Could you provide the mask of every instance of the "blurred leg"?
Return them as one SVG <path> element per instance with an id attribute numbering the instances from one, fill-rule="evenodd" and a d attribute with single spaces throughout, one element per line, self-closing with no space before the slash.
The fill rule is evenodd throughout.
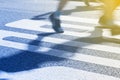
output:
<path id="1" fill-rule="evenodd" d="M 99 23 L 103 25 L 114 25 L 114 21 L 113 23 L 114 19 L 114 14 L 113 16 L 114 11 L 117 7 L 118 5 L 118 1 L 120 0 L 105 0 L 103 1 L 105 5 L 104 6 L 103 11 L 103 15 L 100 19 Z"/>
<path id="2" fill-rule="evenodd" d="M 88 6 L 90 6 L 89 1 L 90 0 L 84 0 L 84 3 Z"/>
<path id="3" fill-rule="evenodd" d="M 56 18 L 59 18 L 61 14 L 63 9 L 67 3 L 69 1 L 67 0 L 61 0 L 58 5 L 57 9 L 54 13 Z"/>
<path id="4" fill-rule="evenodd" d="M 62 11 L 66 4 L 68 0 L 61 0 L 59 3 L 56 11 L 50 15 L 50 19 L 52 23 L 52 28 L 53 28 L 55 32 L 59 33 L 63 33 L 64 31 L 61 26 L 61 22 L 60 17 Z"/>
<path id="5" fill-rule="evenodd" d="M 69 0 L 61 0 L 59 3 L 57 10 L 58 12 L 58 10 L 61 11 L 62 11 L 68 1 Z"/>

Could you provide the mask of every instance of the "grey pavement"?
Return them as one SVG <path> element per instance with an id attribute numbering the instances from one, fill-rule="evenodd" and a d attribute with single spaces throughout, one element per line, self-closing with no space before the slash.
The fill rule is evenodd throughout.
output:
<path id="1" fill-rule="evenodd" d="M 57 0 L 1 0 L 0 5 L 0 62 L 0 80 L 120 80 L 120 35 L 111 35 L 110 30 L 106 29 L 97 28 L 95 27 L 99 26 L 98 21 L 102 13 L 101 4 L 99 3 L 90 2 L 91 6 L 87 7 L 82 1 L 69 1 L 69 2 L 64 9 L 61 18 L 62 22 L 62 26 L 66 32 L 62 34 L 57 34 L 53 31 L 51 27 L 51 23 L 48 18 L 51 12 L 55 11 L 59 1 Z M 120 24 L 119 20 L 119 7 L 115 14 L 117 23 Z"/>

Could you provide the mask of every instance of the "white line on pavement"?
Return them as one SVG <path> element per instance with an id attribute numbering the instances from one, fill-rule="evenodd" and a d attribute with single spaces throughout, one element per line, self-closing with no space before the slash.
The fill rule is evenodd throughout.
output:
<path id="1" fill-rule="evenodd" d="M 91 28 L 87 26 L 79 26 L 78 28 L 78 25 L 64 24 L 63 23 L 63 27 L 71 25 L 70 27 L 79 29 L 83 30 L 87 30 L 88 27 L 88 31 L 83 32 L 79 32 L 71 31 L 66 30 L 64 34 L 63 32 L 63 35 L 67 35 L 79 37 L 88 37 L 88 36 L 94 37 L 99 37 L 104 36 L 109 38 L 113 38 L 120 39 L 120 35 L 116 36 L 111 36 L 109 31 L 104 30 L 97 28 L 96 29 L 92 27 Z M 23 29 L 31 30 L 40 31 L 49 32 L 53 32 L 53 30 L 51 29 L 43 28 L 40 26 L 50 25 L 50 23 L 46 21 L 38 21 L 26 19 L 22 19 L 24 20 L 21 20 L 13 22 L 6 24 L 6 26 L 11 27 L 13 27 Z M 92 34 L 92 36 L 91 36 L 91 32 L 90 34 L 89 31 L 93 31 Z"/>
<path id="2" fill-rule="evenodd" d="M 120 68 L 120 61 L 118 60 L 109 59 L 105 58 L 97 57 L 89 55 L 85 55 L 81 53 L 73 53 L 65 51 L 55 49 L 44 47 L 40 46 L 42 47 L 31 45 L 30 45 L 22 43 L 12 42 L 10 41 L 0 40 L 0 45 L 2 46 L 9 47 L 22 50 L 26 50 L 32 52 L 36 52 L 40 53 L 44 52 L 44 54 L 55 56 L 69 59 L 83 61 L 85 62 L 97 64 L 111 67 Z"/>
<path id="3" fill-rule="evenodd" d="M 51 66 L 53 67 L 49 67 L 34 69 L 26 71 L 17 72 L 11 73 L 6 73 L 8 74 L 5 73 L 1 74 L 1 78 L 6 78 L 10 80 L 36 80 L 40 79 L 45 80 L 120 80 L 119 78 L 114 77 L 106 75 L 96 73 L 85 71 L 72 68 L 61 66 Z"/>
<path id="4" fill-rule="evenodd" d="M 103 51 L 115 53 L 120 54 L 120 50 L 119 47 L 115 47 L 103 45 L 90 43 L 80 42 L 67 40 L 65 39 L 61 39 L 49 37 L 44 37 L 41 41 L 49 42 L 59 44 L 63 44 L 69 46 L 78 47 L 90 49 Z M 35 40 L 40 36 L 30 34 L 22 33 L 14 32 L 10 31 L 0 30 L 0 33 L 2 33 L 0 36 L 0 38 L 3 38 L 13 36 L 23 38 Z"/>

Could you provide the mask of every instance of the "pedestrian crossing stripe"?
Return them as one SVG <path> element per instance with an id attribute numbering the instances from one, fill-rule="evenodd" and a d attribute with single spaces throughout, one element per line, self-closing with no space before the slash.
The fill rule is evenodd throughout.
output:
<path id="1" fill-rule="evenodd" d="M 102 51 L 110 52 L 120 54 L 120 50 L 119 47 L 114 47 L 110 46 L 102 45 L 97 44 L 89 43 L 82 42 L 74 41 L 63 39 L 54 38 L 50 37 L 45 37 L 41 40 L 43 41 L 57 44 L 60 44 L 66 43 L 66 44 L 64 44 L 64 45 L 76 47 L 80 47 L 90 49 Z M 14 32 L 10 31 L 0 30 L 1 33 L 3 33 L 3 35 L 0 35 L 0 39 L 1 37 L 2 39 L 6 37 L 13 36 L 18 37 L 25 38 L 33 40 L 36 40 L 38 36 L 36 35 L 29 34 L 23 33 Z M 67 43 L 68 42 L 70 41 L 70 43 L 67 44 Z"/>
<path id="2" fill-rule="evenodd" d="M 61 20 L 65 21 L 78 22 L 84 23 L 97 24 L 98 26 L 98 19 L 94 19 L 82 18 L 75 17 L 69 16 L 61 16 Z"/>
<path id="3" fill-rule="evenodd" d="M 88 23 L 100 25 L 98 23 L 98 19 L 94 19 L 82 18 L 69 16 L 61 16 L 61 20 L 67 21 L 76 22 Z M 116 24 L 120 24 L 120 22 L 119 21 L 115 21 Z"/>
<path id="4" fill-rule="evenodd" d="M 27 29 L 27 30 L 35 30 L 36 31 L 54 32 L 53 29 L 46 29 L 46 28 L 39 27 L 39 26 L 44 26 L 44 25 L 47 25 L 45 22 L 42 21 L 40 25 L 40 22 L 39 22 L 39 26 L 37 25 L 37 27 L 36 26 L 27 26 L 27 25 L 25 25 L 25 24 L 28 24 L 28 23 L 31 24 L 29 23 L 29 20 L 27 20 L 28 22 L 26 22 L 26 20 L 23 20 L 23 21 L 18 21 L 14 23 L 6 24 L 6 26 L 9 26 L 9 27 L 22 28 L 22 29 Z M 81 35 L 90 35 L 82 32 L 81 34 L 80 32 L 78 33 L 78 32 L 73 32 L 73 31 L 65 31 L 65 33 L 62 33 L 67 35 L 77 36 L 77 37 Z M 23 22 L 26 22 L 25 24 Z M 34 25 L 33 23 L 32 25 Z M 30 22 L 32 22 L 30 21 Z M 43 25 L 43 24 L 45 24 Z M 22 23 L 21 22 L 22 22 Z M 17 24 L 17 25 L 16 25 Z"/>
<path id="5" fill-rule="evenodd" d="M 113 38 L 120 39 L 120 35 L 115 36 L 111 36 L 111 34 L 109 30 L 110 29 L 106 30 L 107 29 L 103 30 L 99 28 L 91 27 L 91 28 L 87 26 L 77 26 L 79 25 L 75 26 L 77 25 L 65 24 L 61 24 L 64 26 L 62 26 L 63 28 L 67 26 L 68 25 L 70 29 L 71 28 L 78 27 L 77 29 L 84 30 L 88 28 L 88 31 L 82 32 L 78 32 L 65 30 L 65 33 L 64 31 L 63 35 L 67 35 L 79 37 L 90 37 L 88 36 L 93 37 L 99 37 L 103 36 L 109 38 Z M 50 22 L 44 21 L 40 20 L 42 21 L 37 21 L 28 19 L 24 19 L 22 20 L 21 20 L 9 23 L 4 26 L 6 26 L 18 28 L 30 30 L 40 31 L 49 32 L 54 32 L 53 29 L 42 28 L 42 26 L 47 25 L 51 25 Z M 92 36 L 91 34 L 92 32 Z"/>
<path id="6" fill-rule="evenodd" d="M 24 71 L 11 73 L 5 74 L 7 73 L 2 73 L 0 78 L 9 78 L 11 80 L 11 79 L 14 80 L 36 80 L 40 79 L 45 80 L 120 80 L 119 78 L 116 78 L 114 77 L 101 74 L 90 72 L 85 71 L 72 68 L 68 67 L 58 66 L 51 66 L 53 67 L 48 67 L 35 69 L 27 71 Z"/>

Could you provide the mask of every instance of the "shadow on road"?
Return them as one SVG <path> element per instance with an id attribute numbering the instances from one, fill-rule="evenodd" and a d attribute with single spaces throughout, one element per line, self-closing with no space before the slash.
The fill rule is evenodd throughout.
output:
<path id="1" fill-rule="evenodd" d="M 30 19 L 35 20 L 43 20 L 48 18 L 48 16 L 53 12 L 49 12 L 47 13 L 35 16 L 32 18 Z"/>
<path id="2" fill-rule="evenodd" d="M 38 38 L 35 40 L 31 40 L 28 44 L 28 49 L 26 51 L 22 51 L 16 52 L 16 55 L 10 56 L 5 58 L 1 58 L 0 61 L 0 70 L 2 71 L 11 72 L 15 72 L 24 71 L 37 68 L 41 67 L 50 66 L 50 62 L 51 64 L 53 63 L 55 65 L 61 61 L 65 60 L 65 58 L 62 58 L 53 56 L 51 55 L 63 56 L 67 57 L 71 57 L 75 55 L 74 53 L 69 53 L 69 55 L 66 54 L 68 53 L 53 51 L 55 50 L 51 50 L 44 52 L 40 52 L 42 51 L 34 52 L 37 51 L 39 48 L 39 51 L 41 46 L 42 48 L 42 45 L 40 45 L 44 42 L 40 41 L 45 37 L 55 34 L 57 33 L 41 33 L 43 34 L 38 34 Z M 63 49 L 61 45 L 63 45 L 67 43 L 69 43 L 70 42 L 66 42 L 66 43 L 64 43 L 60 45 L 58 44 L 57 46 L 57 44 L 52 47 L 53 49 L 58 48 L 59 48 Z M 49 62 L 49 65 L 44 65 L 42 64 L 46 63 Z M 78 49 L 76 48 L 74 48 L 74 51 Z M 7 41 L 7 38 L 4 38 L 4 40 L 6 39 Z M 66 45 L 66 49 L 67 47 L 69 50 L 69 46 L 68 48 Z M 73 48 L 70 48 L 70 50 L 71 49 Z M 32 45 L 34 46 L 31 46 Z"/>

